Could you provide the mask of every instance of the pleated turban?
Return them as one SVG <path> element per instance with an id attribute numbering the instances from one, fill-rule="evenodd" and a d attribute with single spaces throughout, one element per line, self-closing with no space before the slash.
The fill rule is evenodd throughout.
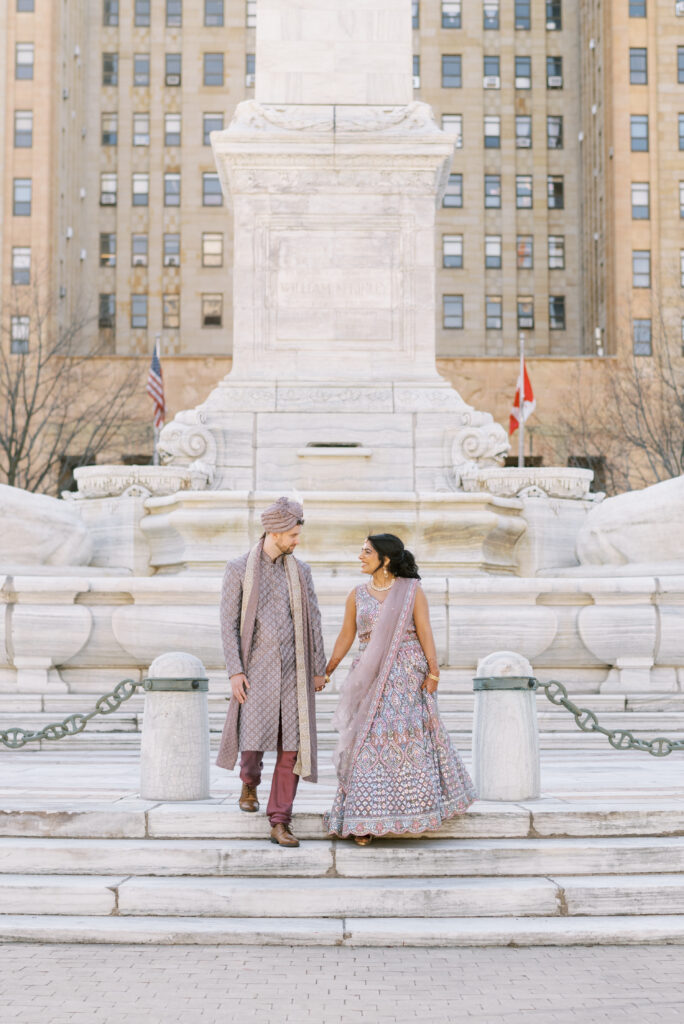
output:
<path id="1" fill-rule="evenodd" d="M 283 496 L 263 511 L 261 521 L 266 532 L 275 533 L 284 533 L 303 523 L 303 509 L 302 505 Z"/>

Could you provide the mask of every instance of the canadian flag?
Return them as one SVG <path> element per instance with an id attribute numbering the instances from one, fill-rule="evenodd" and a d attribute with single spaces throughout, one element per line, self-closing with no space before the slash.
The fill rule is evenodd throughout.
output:
<path id="1" fill-rule="evenodd" d="M 522 369 L 522 380 L 520 375 L 518 376 L 517 387 L 513 406 L 511 410 L 509 422 L 509 435 L 512 436 L 515 431 L 519 426 L 521 421 L 525 423 L 535 410 L 536 404 L 532 388 L 524 361 L 523 360 Z M 521 401 L 521 389 L 523 393 L 522 404 Z"/>

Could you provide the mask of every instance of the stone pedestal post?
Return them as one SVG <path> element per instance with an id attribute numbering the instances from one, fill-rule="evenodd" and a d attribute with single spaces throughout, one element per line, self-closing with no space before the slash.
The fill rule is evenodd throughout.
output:
<path id="1" fill-rule="evenodd" d="M 473 753 L 474 783 L 480 799 L 513 801 L 538 798 L 540 793 L 539 743 L 535 694 L 531 687 L 532 667 L 527 659 L 515 653 L 506 651 L 493 653 L 478 662 L 477 677 L 474 681 L 475 699 L 472 741 Z"/>
<path id="2" fill-rule="evenodd" d="M 207 799 L 210 794 L 209 760 L 208 683 L 202 661 L 191 655 L 179 651 L 158 656 L 150 667 L 145 685 L 146 692 L 141 750 L 140 783 L 140 798 L 151 800 L 182 801 Z"/>

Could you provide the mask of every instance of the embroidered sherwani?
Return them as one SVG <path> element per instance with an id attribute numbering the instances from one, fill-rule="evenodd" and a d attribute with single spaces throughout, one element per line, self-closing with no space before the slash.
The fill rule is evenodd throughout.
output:
<path id="1" fill-rule="evenodd" d="M 296 682 L 295 634 L 283 555 L 273 560 L 262 550 L 261 557 L 259 594 L 252 642 L 247 666 L 242 663 L 240 635 L 241 606 L 248 554 L 229 562 L 224 575 L 220 609 L 221 629 L 225 658 L 229 677 L 244 671 L 250 685 L 245 703 L 238 708 L 236 749 L 243 750 L 273 751 L 277 749 L 280 726 L 282 730 L 281 745 L 283 750 L 298 750 L 300 745 Z M 324 675 L 325 659 L 319 610 L 310 569 L 305 563 L 299 562 L 307 591 L 314 648 L 313 675 Z M 218 763 L 223 761 L 222 753 L 236 737 L 226 737 L 226 748 L 223 741 Z M 225 755 L 226 767 L 230 755 Z"/>

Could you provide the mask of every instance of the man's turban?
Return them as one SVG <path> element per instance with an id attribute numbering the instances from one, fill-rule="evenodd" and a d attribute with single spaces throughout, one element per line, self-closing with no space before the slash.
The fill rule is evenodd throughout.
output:
<path id="1" fill-rule="evenodd" d="M 303 509 L 302 505 L 283 496 L 263 511 L 261 521 L 266 532 L 275 533 L 284 533 L 303 523 Z"/>

